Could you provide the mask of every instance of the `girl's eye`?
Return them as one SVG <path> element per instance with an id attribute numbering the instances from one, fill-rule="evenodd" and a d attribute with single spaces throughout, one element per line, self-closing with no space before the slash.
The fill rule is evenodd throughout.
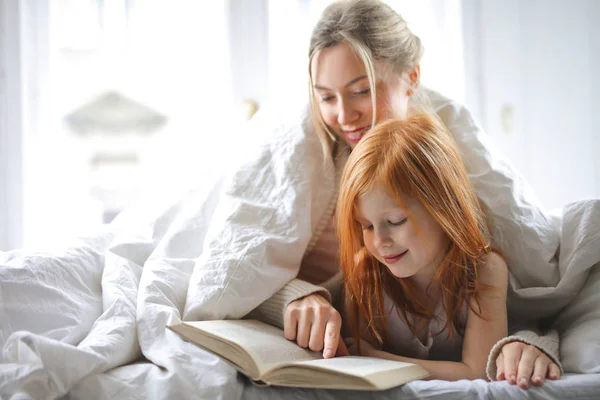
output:
<path id="1" fill-rule="evenodd" d="M 334 96 L 328 96 L 324 97 L 321 97 L 321 102 L 328 102 L 334 99 Z"/>
<path id="2" fill-rule="evenodd" d="M 405 218 L 397 222 L 393 222 L 388 220 L 389 225 L 394 226 L 399 226 L 405 223 L 407 219 Z"/>
<path id="3" fill-rule="evenodd" d="M 370 88 L 367 88 L 367 89 L 360 91 L 359 91 L 354 94 L 359 95 L 365 95 L 370 93 Z"/>
<path id="4" fill-rule="evenodd" d="M 363 226 L 362 229 L 365 230 L 369 231 L 373 230 L 373 226 L 371 225 L 367 226 Z"/>

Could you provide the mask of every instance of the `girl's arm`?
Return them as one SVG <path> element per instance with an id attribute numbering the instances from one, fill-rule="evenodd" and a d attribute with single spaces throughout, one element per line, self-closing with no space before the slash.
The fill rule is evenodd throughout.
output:
<path id="1" fill-rule="evenodd" d="M 399 356 L 372 348 L 365 341 L 360 345 L 368 351 L 364 355 L 418 364 L 432 374 L 431 379 L 453 380 L 468 379 L 486 379 L 486 366 L 489 352 L 496 343 L 507 335 L 506 295 L 508 282 L 508 269 L 503 259 L 495 253 L 490 253 L 486 258 L 486 263 L 479 271 L 479 281 L 484 285 L 489 285 L 494 287 L 481 289 L 478 296 L 480 310 L 473 299 L 471 299 L 471 306 L 480 312 L 481 317 L 469 308 L 469 312 L 463 345 L 462 360 L 459 362 L 422 360 Z"/>

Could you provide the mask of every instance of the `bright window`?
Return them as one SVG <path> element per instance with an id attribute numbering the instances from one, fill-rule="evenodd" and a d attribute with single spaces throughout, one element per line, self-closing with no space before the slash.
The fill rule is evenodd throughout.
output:
<path id="1" fill-rule="evenodd" d="M 226 139 L 219 129 L 224 120 L 231 120 L 231 87 L 224 1 L 90 0 L 50 0 L 49 26 L 48 95 L 39 112 L 45 115 L 46 124 L 27 145 L 25 195 L 28 200 L 25 210 L 25 245 L 34 247 L 50 240 L 74 236 L 102 222 L 108 222 L 122 209 L 137 199 L 142 192 L 158 196 L 166 195 L 188 176 L 195 174 L 216 155 L 215 146 L 224 146 Z"/>

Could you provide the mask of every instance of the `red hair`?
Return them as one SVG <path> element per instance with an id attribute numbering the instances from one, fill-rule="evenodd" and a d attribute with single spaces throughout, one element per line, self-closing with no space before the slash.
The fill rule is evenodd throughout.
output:
<path id="1" fill-rule="evenodd" d="M 359 197 L 375 187 L 383 187 L 406 210 L 401 196 L 407 196 L 420 202 L 451 240 L 449 248 L 433 279 L 442 286 L 442 301 L 447 320 L 445 328 L 451 338 L 458 327 L 460 311 L 471 295 L 476 299 L 478 269 L 485 255 L 490 252 L 489 235 L 477 197 L 469 182 L 463 163 L 453 140 L 443 124 L 434 116 L 424 113 L 409 117 L 406 121 L 392 120 L 376 125 L 353 149 L 343 173 L 337 207 L 337 230 L 340 243 L 340 264 L 344 274 L 346 305 L 350 306 L 355 338 L 359 344 L 361 315 L 367 322 L 369 331 L 382 345 L 388 332 L 386 315 L 383 308 L 383 293 L 388 293 L 413 334 L 416 330 L 410 316 L 432 319 L 433 315 L 418 299 L 416 289 L 408 279 L 396 278 L 389 270 L 367 251 L 362 238 L 362 228 L 355 219 L 356 203 Z M 411 220 L 418 227 L 418 221 Z"/>

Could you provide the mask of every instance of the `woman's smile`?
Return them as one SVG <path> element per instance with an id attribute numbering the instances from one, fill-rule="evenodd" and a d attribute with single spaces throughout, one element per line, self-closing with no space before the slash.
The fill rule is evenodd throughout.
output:
<path id="1" fill-rule="evenodd" d="M 345 130 L 343 131 L 345 136 L 348 141 L 354 143 L 358 143 L 362 138 L 368 131 L 370 129 L 370 125 L 362 127 L 352 130 Z"/>

